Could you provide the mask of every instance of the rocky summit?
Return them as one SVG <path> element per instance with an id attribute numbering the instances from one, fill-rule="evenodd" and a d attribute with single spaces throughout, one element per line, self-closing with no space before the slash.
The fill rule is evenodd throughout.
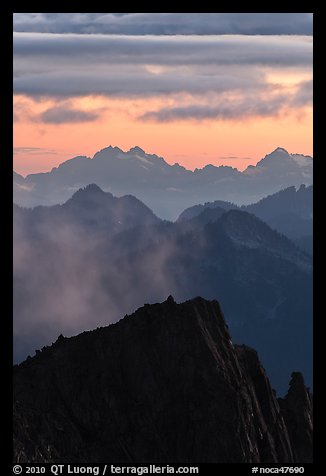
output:
<path id="1" fill-rule="evenodd" d="M 79 463 L 89 462 L 136 463 L 246 463 L 303 463 L 312 461 L 312 399 L 300 373 L 293 373 L 288 393 L 283 399 L 277 399 L 255 350 L 245 346 L 233 345 L 218 302 L 196 298 L 177 305 L 171 295 L 164 303 L 144 306 L 115 324 L 69 338 L 60 336 L 52 346 L 46 347 L 14 368 L 14 459 L 16 463 L 28 462 Z"/>

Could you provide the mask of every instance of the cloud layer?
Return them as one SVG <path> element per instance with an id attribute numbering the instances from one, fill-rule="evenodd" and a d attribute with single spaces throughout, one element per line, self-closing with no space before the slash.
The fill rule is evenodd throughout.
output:
<path id="1" fill-rule="evenodd" d="M 220 35 L 231 34 L 254 35 L 312 35 L 312 13 L 15 13 L 14 18 L 14 31 L 53 33 L 74 33 L 87 34 L 94 33 L 140 35 L 148 34 L 155 35 L 173 35 L 177 34 L 190 35 Z"/>
<path id="2" fill-rule="evenodd" d="M 312 42 L 306 38 L 298 38 L 291 40 L 286 37 L 272 37 L 267 40 L 261 37 L 181 37 L 124 37 L 96 35 L 81 36 L 73 35 L 14 34 L 14 45 L 15 66 L 14 73 L 14 88 L 16 93 L 32 95 L 69 96 L 100 94 L 116 96 L 153 95 L 180 92 L 201 93 L 205 91 L 215 91 L 254 88 L 265 79 L 261 70 L 268 67 L 289 68 L 293 67 L 312 68 Z"/>
<path id="3" fill-rule="evenodd" d="M 230 36 L 175 36 L 171 37 L 153 36 L 138 36 L 96 35 L 83 35 L 69 34 L 65 35 L 33 33 L 14 33 L 14 57 L 19 59 L 21 65 L 27 65 L 30 60 L 41 59 L 46 62 L 38 65 L 39 72 L 51 64 L 53 69 L 69 67 L 69 65 L 78 66 L 82 60 L 87 61 L 87 65 L 99 64 L 106 65 L 110 64 L 121 65 L 159 64 L 164 66 L 197 65 L 211 64 L 216 65 L 242 65 L 307 66 L 312 64 L 312 42 L 310 37 L 298 37 L 276 36 L 271 37 L 234 35 Z M 54 59 L 59 60 L 59 64 L 51 63 Z"/>
<path id="4" fill-rule="evenodd" d="M 16 14 L 14 24 L 14 94 L 29 96 L 35 100 L 51 99 L 54 103 L 39 115 L 38 120 L 53 124 L 95 121 L 101 117 L 101 111 L 79 109 L 72 102 L 70 107 L 65 107 L 61 102 L 86 96 L 104 96 L 108 98 L 131 99 L 158 98 L 166 103 L 154 110 L 149 109 L 136 116 L 142 120 L 166 122 L 173 120 L 201 119 L 227 120 L 244 117 L 274 117 L 282 111 L 309 106 L 312 102 L 311 86 L 313 45 L 311 36 L 312 14 L 72 14 Z M 299 78 L 291 91 L 286 90 L 281 78 L 288 73 L 297 74 Z M 269 81 L 268 74 L 276 70 L 281 81 Z M 14 114 L 19 120 L 19 110 Z M 302 80 L 308 75 L 309 81 Z"/>
<path id="5" fill-rule="evenodd" d="M 271 117 L 276 116 L 292 108 L 303 107 L 308 106 L 312 104 L 312 81 L 302 82 L 292 94 L 279 92 L 275 94 L 266 96 L 263 94 L 250 94 L 244 97 L 231 100 L 227 98 L 218 97 L 203 104 L 189 104 L 185 106 L 169 107 L 164 107 L 158 110 L 147 112 L 140 117 L 140 120 L 162 122 L 168 122 L 189 119 L 200 121 L 209 119 L 224 120 L 241 120 L 246 118 L 259 117 Z"/>

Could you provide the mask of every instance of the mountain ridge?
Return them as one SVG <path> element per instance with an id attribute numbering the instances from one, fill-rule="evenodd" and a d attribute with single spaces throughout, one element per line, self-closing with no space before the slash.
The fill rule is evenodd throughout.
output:
<path id="1" fill-rule="evenodd" d="M 144 306 L 115 324 L 69 338 L 59 337 L 51 347 L 45 347 L 34 356 L 14 368 L 14 458 L 16 463 L 31 462 L 76 463 L 108 461 L 123 463 L 156 463 L 247 462 L 301 463 L 312 461 L 312 411 L 311 396 L 299 374 L 293 374 L 289 393 L 282 399 L 277 399 L 255 351 L 245 346 L 233 345 L 219 303 L 198 297 L 179 304 L 170 296 L 165 302 Z"/>
<path id="2" fill-rule="evenodd" d="M 307 187 L 301 184 L 297 189 L 293 186 L 284 189 L 271 195 L 266 196 L 256 203 L 240 207 L 232 203 L 220 201 L 208 202 L 185 209 L 177 218 L 177 222 L 183 223 L 187 220 L 196 218 L 198 221 L 214 216 L 214 209 L 237 210 L 245 211 L 253 214 L 273 228 L 298 244 L 305 251 L 312 255 L 313 215 L 313 185 Z"/>
<path id="3" fill-rule="evenodd" d="M 180 301 L 199 294 L 208 299 L 219 299 L 227 313 L 230 327 L 235 338 L 257 348 L 275 386 L 284 388 L 286 375 L 291 365 L 304 373 L 307 383 L 311 382 L 311 353 L 309 337 L 311 332 L 311 258 L 292 243 L 253 215 L 241 210 L 225 212 L 222 208 L 214 218 L 173 223 L 160 220 L 138 200 L 130 197 L 116 198 L 98 190 L 96 186 L 90 186 L 76 195 L 72 202 L 83 197 L 89 199 L 73 206 L 60 205 L 30 209 L 14 208 L 14 317 L 15 361 L 21 359 L 40 342 L 48 342 L 60 328 L 68 335 L 105 322 L 106 309 L 110 308 L 112 321 L 145 302 L 160 301 L 169 290 Z M 93 191 L 101 200 L 93 205 L 90 195 Z M 273 347 L 277 343 L 279 351 L 276 357 Z M 286 362 L 280 371 L 279 366 L 282 359 Z"/>
<path id="4" fill-rule="evenodd" d="M 248 204 L 258 200 L 269 193 L 273 193 L 286 186 L 312 183 L 312 158 L 305 157 L 306 164 L 298 163 L 297 157 L 288 153 L 283 149 L 277 149 L 253 166 L 249 167 L 243 172 L 228 166 L 215 166 L 210 164 L 192 171 L 178 164 L 170 165 L 161 157 L 155 154 L 149 154 L 136 146 L 125 152 L 121 148 L 109 146 L 94 154 L 93 158 L 81 156 L 67 160 L 49 172 L 38 174 L 29 174 L 23 180 L 14 174 L 14 202 L 23 206 L 50 205 L 63 202 L 70 198 L 73 192 L 90 183 L 95 183 L 103 189 L 119 196 L 127 194 L 135 195 L 152 209 L 160 217 L 173 220 L 186 208 L 197 203 L 219 199 L 240 204 Z"/>
<path id="5" fill-rule="evenodd" d="M 95 184 L 90 184 L 75 192 L 64 204 L 51 206 L 37 206 L 32 209 L 23 209 L 16 205 L 14 207 L 14 217 L 18 216 L 32 220 L 32 223 L 26 226 L 35 228 L 34 233 L 35 235 L 39 226 L 46 226 L 50 227 L 57 223 L 59 227 L 60 222 L 76 226 L 76 232 L 78 227 L 83 227 L 84 232 L 92 233 L 92 226 L 97 231 L 96 227 L 100 227 L 101 231 L 105 231 L 110 234 L 135 227 L 141 224 L 144 225 L 157 223 L 161 220 L 148 207 L 135 197 L 131 195 L 125 195 L 121 197 L 116 197 L 109 192 L 105 192 Z"/>

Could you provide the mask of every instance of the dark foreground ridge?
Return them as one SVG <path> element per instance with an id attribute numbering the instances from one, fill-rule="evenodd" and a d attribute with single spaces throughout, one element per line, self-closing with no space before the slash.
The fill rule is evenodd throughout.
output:
<path id="1" fill-rule="evenodd" d="M 300 373 L 293 373 L 288 394 L 284 399 L 277 399 L 255 351 L 249 347 L 233 345 L 218 302 L 198 298 L 179 304 L 171 297 L 161 304 L 146 305 L 116 324 L 69 338 L 59 337 L 56 342 L 14 368 L 14 457 L 16 463 L 27 462 L 82 463 L 86 462 L 141 463 L 268 462 L 296 463 L 310 462 L 312 458 L 312 399 Z"/>

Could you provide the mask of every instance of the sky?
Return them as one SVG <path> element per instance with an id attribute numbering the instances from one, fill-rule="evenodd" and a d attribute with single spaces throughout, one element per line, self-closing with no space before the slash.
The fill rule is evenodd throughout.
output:
<path id="1" fill-rule="evenodd" d="M 313 14 L 307 13 L 14 13 L 14 99 L 14 170 L 23 175 L 50 170 L 69 158 L 79 155 L 93 156 L 95 152 L 110 145 L 126 150 L 137 145 L 147 152 L 163 156 L 168 163 L 178 163 L 191 170 L 207 165 L 228 165 L 243 170 L 280 146 L 292 153 L 312 154 L 312 94 Z"/>

